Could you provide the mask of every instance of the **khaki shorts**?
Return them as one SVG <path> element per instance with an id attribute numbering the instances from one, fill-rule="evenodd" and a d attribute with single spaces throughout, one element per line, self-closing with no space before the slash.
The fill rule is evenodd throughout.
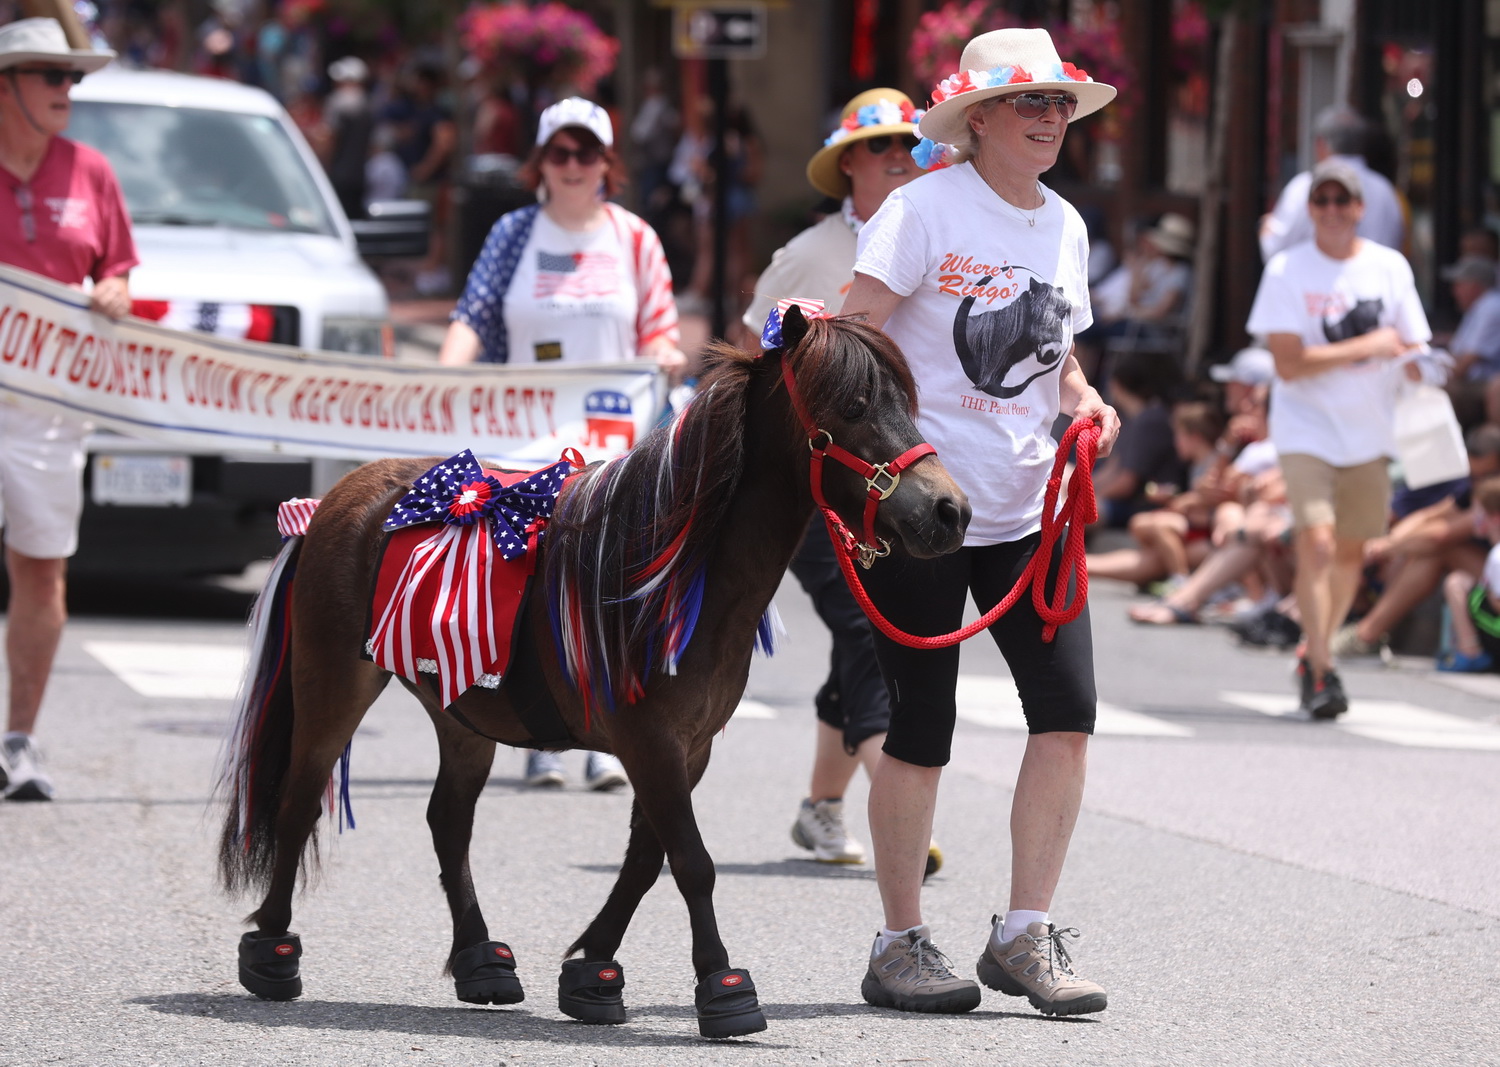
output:
<path id="1" fill-rule="evenodd" d="M 79 520 L 83 504 L 82 474 L 85 460 L 83 445 L 88 425 L 65 412 L 49 413 L 20 406 L 0 398 L 0 522 L 8 547 L 23 555 L 39 559 L 57 559 L 72 556 L 77 550 Z"/>
<path id="2" fill-rule="evenodd" d="M 1308 454 L 1286 454 L 1279 458 L 1295 529 L 1333 525 L 1336 537 L 1348 540 L 1367 540 L 1386 533 L 1391 496 L 1388 461 L 1382 458 L 1352 467 L 1337 467 Z"/>

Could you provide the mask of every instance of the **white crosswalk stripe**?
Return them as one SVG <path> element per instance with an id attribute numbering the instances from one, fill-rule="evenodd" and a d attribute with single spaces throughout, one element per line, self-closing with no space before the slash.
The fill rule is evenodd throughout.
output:
<path id="1" fill-rule="evenodd" d="M 244 646 L 168 642 L 117 641 L 84 641 L 83 648 L 142 696 L 232 700 L 237 695 L 247 656 Z"/>
<path id="2" fill-rule="evenodd" d="M 1348 712 L 1330 725 L 1337 730 L 1372 739 L 1412 747 L 1449 748 L 1500 751 L 1500 726 L 1422 707 L 1401 701 L 1352 698 Z M 1223 702 L 1275 717 L 1300 717 L 1296 698 L 1290 695 L 1227 691 L 1218 694 Z"/>
<path id="3" fill-rule="evenodd" d="M 977 725 L 1005 729 L 1027 730 L 1019 698 L 1012 679 L 1002 676 L 959 675 L 957 687 L 957 713 L 959 718 Z M 1192 737 L 1194 730 L 1101 701 L 1097 703 L 1096 734 L 1169 737 Z"/>

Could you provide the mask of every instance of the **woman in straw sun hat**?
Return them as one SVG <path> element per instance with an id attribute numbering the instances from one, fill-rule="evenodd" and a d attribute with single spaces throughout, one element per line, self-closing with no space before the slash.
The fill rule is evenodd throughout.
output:
<path id="1" fill-rule="evenodd" d="M 1090 324 L 1087 228 L 1076 210 L 1038 180 L 1057 160 L 1069 124 L 1109 103 L 1116 91 L 1061 59 L 1044 29 L 1006 29 L 979 35 L 964 48 L 960 70 L 934 88 L 914 158 L 936 171 L 894 191 L 861 232 L 854 284 L 842 310 L 883 328 L 904 348 L 920 389 L 922 430 L 969 496 L 975 510 L 963 550 L 930 562 L 891 557 L 869 572 L 867 587 L 879 610 L 908 633 L 951 632 L 961 624 L 968 593 L 986 611 L 1012 588 L 1038 546 L 1043 493 L 1056 449 L 1049 430 L 1059 414 L 1091 420 L 1101 427 L 1100 453 L 1107 454 L 1120 428 L 1117 415 L 1088 384 L 1072 352 L 1074 335 Z M 1012 865 L 1008 907 L 996 921 L 976 970 L 983 983 L 1057 1015 L 1099 1011 L 1106 1006 L 1105 990 L 1073 973 L 1062 942 L 1077 933 L 1051 924 L 1049 911 L 1082 797 L 1087 741 L 1096 717 L 1091 638 L 1087 611 L 1044 643 L 1041 620 L 1025 598 L 990 629 L 1015 679 L 1030 732 L 1010 814 Z M 875 939 L 861 993 L 871 1004 L 911 1011 L 963 1012 L 979 1004 L 979 986 L 952 973 L 921 917 L 921 886 L 941 770 L 948 761 L 955 718 L 959 651 L 910 649 L 876 634 L 877 651 L 892 697 L 891 724 L 870 792 L 870 824 L 886 926 Z"/>

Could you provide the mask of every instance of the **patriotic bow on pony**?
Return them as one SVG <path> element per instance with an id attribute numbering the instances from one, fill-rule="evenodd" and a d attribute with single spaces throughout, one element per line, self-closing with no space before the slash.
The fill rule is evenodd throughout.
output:
<path id="1" fill-rule="evenodd" d="M 800 308 L 807 319 L 827 317 L 824 301 L 807 298 L 790 298 L 781 300 L 771 309 L 762 332 L 760 343 L 762 349 L 767 351 L 783 347 L 782 325 L 784 315 L 789 308 L 794 305 Z"/>
<path id="2" fill-rule="evenodd" d="M 451 526 L 468 526 L 484 518 L 490 519 L 493 544 L 505 560 L 514 560 L 527 552 L 526 530 L 534 520 L 551 517 L 561 485 L 573 466 L 566 458 L 507 486 L 491 475 L 486 474 L 470 450 L 465 450 L 430 469 L 414 483 L 413 489 L 395 505 L 382 527 L 388 532 L 421 523 L 442 522 Z"/>

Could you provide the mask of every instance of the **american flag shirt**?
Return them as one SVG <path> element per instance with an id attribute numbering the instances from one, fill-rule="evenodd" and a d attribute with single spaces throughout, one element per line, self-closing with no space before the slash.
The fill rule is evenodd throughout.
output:
<path id="1" fill-rule="evenodd" d="M 542 211 L 538 214 L 503 302 L 509 362 L 612 362 L 635 358 L 641 347 L 658 336 L 677 337 L 677 319 L 670 278 L 657 236 L 638 217 L 613 205 L 606 205 L 604 224 L 585 234 L 562 229 Z"/>

